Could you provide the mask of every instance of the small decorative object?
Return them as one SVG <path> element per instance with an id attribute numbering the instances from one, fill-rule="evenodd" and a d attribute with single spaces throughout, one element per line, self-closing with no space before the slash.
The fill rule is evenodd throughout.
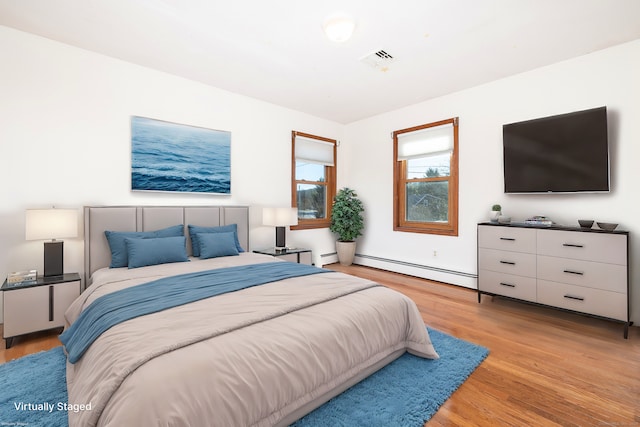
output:
<path id="1" fill-rule="evenodd" d="M 498 223 L 503 224 L 510 224 L 511 220 L 511 217 L 503 215 L 500 215 L 498 218 Z"/>
<path id="2" fill-rule="evenodd" d="M 594 221 L 595 220 L 578 220 L 580 227 L 585 228 L 592 228 Z"/>
<path id="3" fill-rule="evenodd" d="M 497 204 L 494 204 L 491 209 L 489 217 L 491 222 L 498 222 L 498 219 L 501 214 L 501 205 Z"/>
<path id="4" fill-rule="evenodd" d="M 355 191 L 346 187 L 338 191 L 334 198 L 334 202 L 331 213 L 331 217 L 330 230 L 338 235 L 338 240 L 336 243 L 336 249 L 338 257 L 338 261 L 343 265 L 351 265 L 355 255 L 356 244 L 355 239 L 361 235 L 364 225 L 363 214 L 364 208 Z"/>
<path id="5" fill-rule="evenodd" d="M 553 221 L 548 218 L 544 216 L 537 215 L 526 219 L 524 224 L 543 226 L 550 226 L 555 224 Z"/>
<path id="6" fill-rule="evenodd" d="M 596 221 L 597 226 L 602 229 L 604 230 L 611 231 L 615 230 L 615 228 L 619 225 L 615 223 L 597 222 Z"/>
<path id="7" fill-rule="evenodd" d="M 35 283 L 37 279 L 37 270 L 27 270 L 14 272 L 10 272 L 6 280 L 8 284 L 16 284 Z"/>

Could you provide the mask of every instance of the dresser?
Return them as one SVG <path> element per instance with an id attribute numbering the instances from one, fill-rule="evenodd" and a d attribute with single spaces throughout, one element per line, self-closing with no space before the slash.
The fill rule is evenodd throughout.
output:
<path id="1" fill-rule="evenodd" d="M 502 296 L 617 321 L 624 322 L 624 337 L 628 338 L 629 318 L 629 273 L 628 250 L 629 233 L 625 231 L 609 231 L 556 226 L 537 227 L 528 225 L 481 223 L 478 227 L 478 302 L 483 294 Z"/>

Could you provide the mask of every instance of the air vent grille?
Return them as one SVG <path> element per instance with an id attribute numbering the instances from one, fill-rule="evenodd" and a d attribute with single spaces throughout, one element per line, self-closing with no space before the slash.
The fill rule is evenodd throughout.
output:
<path id="1" fill-rule="evenodd" d="M 395 58 L 391 54 L 384 50 L 380 49 L 365 56 L 359 59 L 364 63 L 374 68 L 380 69 L 386 71 L 389 64 L 395 61 Z"/>

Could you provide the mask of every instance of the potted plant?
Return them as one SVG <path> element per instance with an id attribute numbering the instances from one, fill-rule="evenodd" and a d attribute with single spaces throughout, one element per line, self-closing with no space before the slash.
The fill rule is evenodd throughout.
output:
<path id="1" fill-rule="evenodd" d="M 338 257 L 338 261 L 343 265 L 351 265 L 355 255 L 356 244 L 355 239 L 361 235 L 364 224 L 362 215 L 364 208 L 355 191 L 346 187 L 339 190 L 334 199 L 331 215 L 330 230 L 338 235 L 338 239 L 336 243 L 336 249 Z"/>
<path id="2" fill-rule="evenodd" d="M 490 212 L 490 221 L 493 222 L 497 222 L 498 220 L 498 218 L 501 214 L 501 205 L 497 204 L 494 204 Z"/>

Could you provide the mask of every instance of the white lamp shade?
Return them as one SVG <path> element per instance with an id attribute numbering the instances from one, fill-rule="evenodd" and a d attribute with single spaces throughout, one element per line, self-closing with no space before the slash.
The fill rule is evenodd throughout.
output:
<path id="1" fill-rule="evenodd" d="M 285 207 L 264 207 L 263 210 L 263 225 L 274 226 L 281 226 L 298 225 L 298 215 L 297 208 Z"/>
<path id="2" fill-rule="evenodd" d="M 26 211 L 25 219 L 26 225 L 25 230 L 26 240 L 42 240 L 77 237 L 78 233 L 78 211 L 74 209 L 30 209 Z"/>

